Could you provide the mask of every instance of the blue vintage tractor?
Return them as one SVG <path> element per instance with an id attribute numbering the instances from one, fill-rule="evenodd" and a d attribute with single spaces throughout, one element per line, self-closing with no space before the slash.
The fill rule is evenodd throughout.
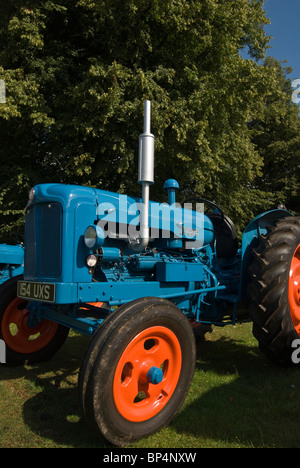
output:
<path id="1" fill-rule="evenodd" d="M 12 310 L 17 310 L 18 308 L 24 301 L 17 297 L 17 289 L 16 284 L 18 279 L 23 278 L 24 262 L 24 249 L 22 244 L 14 245 L 0 244 L 0 316 L 1 320 L 0 333 L 0 345 L 6 347 L 3 341 L 8 337 L 5 333 L 6 326 L 5 321 L 10 314 Z M 2 360 L 0 362 L 6 362 L 6 359 Z M 12 327 L 9 333 L 11 336 Z"/>
<path id="2" fill-rule="evenodd" d="M 89 187 L 55 184 L 36 185 L 31 191 L 26 209 L 24 279 L 18 280 L 18 296 L 23 306 L 11 311 L 5 308 L 5 298 L 1 299 L 1 330 L 7 346 L 7 361 L 14 363 L 32 362 L 48 358 L 63 344 L 70 328 L 92 336 L 80 369 L 79 386 L 82 411 L 98 432 L 114 444 L 121 446 L 154 432 L 170 422 L 183 403 L 192 380 L 195 363 L 195 331 L 198 326 L 222 326 L 252 318 L 255 334 L 263 351 L 274 361 L 291 364 L 292 341 L 300 336 L 300 220 L 281 208 L 263 213 L 251 221 L 245 230 L 240 244 L 233 223 L 216 204 L 200 199 L 187 200 L 182 207 L 176 201 L 177 180 L 167 180 L 164 187 L 168 194 L 168 204 L 150 201 L 149 190 L 154 181 L 154 137 L 150 131 L 150 101 L 145 101 L 144 132 L 140 135 L 138 181 L 142 189 L 142 199 Z M 19 325 L 18 333 L 11 332 L 11 323 Z"/>
<path id="3" fill-rule="evenodd" d="M 6 282 L 18 276 L 23 274 L 24 264 L 24 249 L 22 244 L 14 245 L 0 244 L 0 288 Z"/>

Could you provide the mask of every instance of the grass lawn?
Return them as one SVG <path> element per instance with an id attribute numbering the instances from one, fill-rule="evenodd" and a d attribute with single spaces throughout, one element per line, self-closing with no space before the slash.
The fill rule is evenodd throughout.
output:
<path id="1" fill-rule="evenodd" d="M 221 328 L 214 328 L 213 333 L 206 335 L 206 341 L 197 343 L 197 358 L 196 369 L 190 391 L 182 409 L 169 426 L 152 436 L 135 443 L 130 447 L 149 448 L 249 448 L 253 447 L 268 448 L 300 448 L 299 420 L 300 416 L 300 372 L 296 369 L 284 369 L 270 363 L 260 352 L 251 331 L 251 323 Z M 89 339 L 72 331 L 62 349 L 48 362 L 37 365 L 11 368 L 4 366 L 0 366 L 0 448 L 72 448 L 112 448 L 106 441 L 98 439 L 87 426 L 79 411 L 77 386 L 78 370 Z"/>

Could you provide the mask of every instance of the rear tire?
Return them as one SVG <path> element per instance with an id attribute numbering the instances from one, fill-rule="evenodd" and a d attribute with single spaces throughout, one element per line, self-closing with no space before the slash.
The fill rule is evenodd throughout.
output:
<path id="1" fill-rule="evenodd" d="M 294 350 L 292 343 L 300 337 L 300 218 L 294 217 L 289 217 L 276 222 L 274 226 L 269 226 L 267 234 L 261 236 L 258 248 L 253 251 L 254 259 L 249 269 L 251 280 L 248 289 L 250 300 L 249 314 L 253 322 L 253 333 L 259 343 L 259 347 L 270 359 L 278 364 L 288 366 L 294 364 L 292 357 Z"/>

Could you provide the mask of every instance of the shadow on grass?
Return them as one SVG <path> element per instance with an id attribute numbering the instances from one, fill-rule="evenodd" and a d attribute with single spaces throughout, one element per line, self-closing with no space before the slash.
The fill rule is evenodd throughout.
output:
<path id="1" fill-rule="evenodd" d="M 17 367 L 1 366 L 0 380 L 26 379 L 28 383 L 27 392 L 35 395 L 26 399 L 23 406 L 23 418 L 26 425 L 39 436 L 51 442 L 45 445 L 54 446 L 56 445 L 70 447 L 106 448 L 111 447 L 106 441 L 98 438 L 82 416 L 79 405 L 78 382 L 78 373 L 88 342 L 88 338 L 81 335 L 69 336 L 61 349 L 51 360 L 34 365 Z"/>
<path id="2" fill-rule="evenodd" d="M 248 346 L 241 342 L 225 338 L 221 338 L 216 341 L 208 341 L 197 345 L 197 362 L 195 375 L 193 381 L 193 397 L 188 399 L 183 409 L 171 424 L 177 433 L 184 433 L 201 440 L 220 441 L 222 446 L 253 447 L 300 448 L 299 422 L 300 418 L 300 377 L 299 370 L 295 368 L 281 368 L 267 360 L 257 347 Z M 195 393 L 199 388 L 199 396 Z"/>
<path id="3" fill-rule="evenodd" d="M 259 447 L 300 447 L 300 438 L 298 428 L 300 412 L 300 401 L 297 389 L 300 389 L 300 377 L 298 371 L 293 369 L 281 369 L 268 362 L 256 347 L 247 346 L 244 342 L 227 338 L 220 338 L 215 341 L 200 342 L 197 347 L 197 364 L 192 386 L 185 405 L 171 424 L 177 433 L 206 440 L 222 441 L 222 444 Z M 1 367 L 0 380 L 27 379 L 28 389 L 23 407 L 23 416 L 25 424 L 39 437 L 46 439 L 45 445 L 51 446 L 112 448 L 106 441 L 96 437 L 80 414 L 77 382 L 79 368 L 87 346 L 87 338 L 80 335 L 69 336 L 61 350 L 49 361 L 38 365 L 12 368 Z"/>

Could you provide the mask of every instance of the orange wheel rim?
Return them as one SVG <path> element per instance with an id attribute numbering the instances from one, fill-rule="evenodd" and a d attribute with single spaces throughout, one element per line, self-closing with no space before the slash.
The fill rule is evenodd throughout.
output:
<path id="1" fill-rule="evenodd" d="M 289 300 L 290 312 L 294 327 L 298 335 L 300 336 L 300 243 L 295 251 L 292 260 L 289 275 Z"/>
<path id="2" fill-rule="evenodd" d="M 85 303 L 92 306 L 94 307 L 101 308 L 102 308 L 102 307 L 104 303 L 102 302 L 91 302 L 89 303 Z M 83 310 L 89 310 L 86 308 L 82 307 Z"/>
<path id="3" fill-rule="evenodd" d="M 27 303 L 19 298 L 15 298 L 7 307 L 4 313 L 1 325 L 2 336 L 7 346 L 12 350 L 19 353 L 28 354 L 36 352 L 44 348 L 54 337 L 58 327 L 57 323 L 47 320 L 43 320 L 34 327 L 28 327 L 29 312 L 26 308 Z"/>
<path id="4" fill-rule="evenodd" d="M 125 419 L 135 422 L 141 422 L 149 419 L 157 414 L 163 409 L 170 399 L 177 385 L 181 371 L 182 357 L 180 344 L 175 334 L 169 329 L 162 326 L 155 326 L 147 329 L 138 334 L 128 345 L 122 354 L 116 368 L 113 384 L 113 395 L 115 404 L 118 411 Z M 161 381 L 158 383 L 149 381 L 149 370 L 156 369 L 158 374 L 161 374 Z"/>

